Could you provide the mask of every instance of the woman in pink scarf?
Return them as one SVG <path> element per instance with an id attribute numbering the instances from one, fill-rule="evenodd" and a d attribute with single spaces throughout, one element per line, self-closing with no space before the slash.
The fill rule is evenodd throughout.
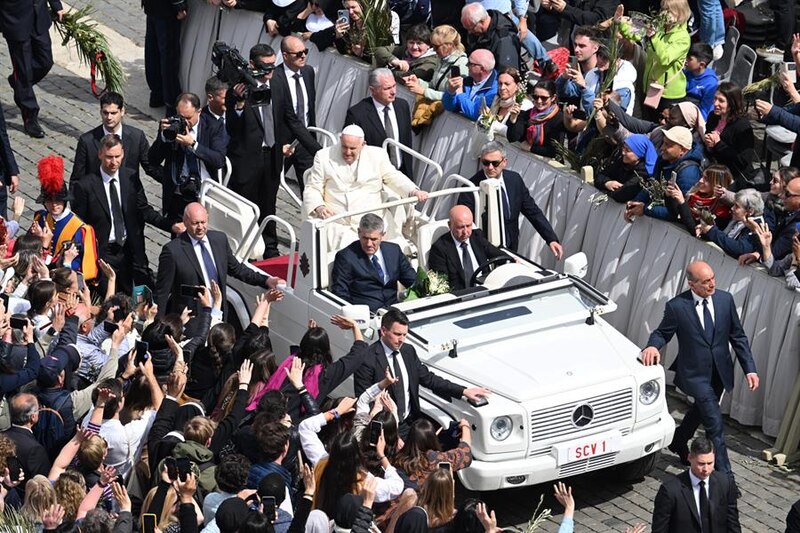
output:
<path id="1" fill-rule="evenodd" d="M 301 340 L 298 352 L 286 358 L 263 386 L 252 395 L 247 411 L 255 410 L 261 398 L 267 390 L 281 390 L 288 393 L 293 387 L 287 378 L 294 358 L 299 357 L 303 362 L 305 369 L 303 376 L 303 384 L 308 393 L 320 403 L 362 364 L 368 347 L 356 322 L 352 319 L 334 314 L 331 318 L 331 323 L 344 330 L 351 330 L 354 338 L 354 343 L 349 353 L 333 362 L 328 335 L 324 329 L 317 326 L 313 320 L 309 322 L 309 328 Z M 299 420 L 300 408 L 300 394 L 288 394 L 288 411 L 294 420 Z"/>
<path id="2" fill-rule="evenodd" d="M 534 86 L 531 96 L 533 106 L 526 118 L 526 128 L 522 129 L 519 135 L 515 137 L 510 128 L 508 139 L 512 142 L 520 141 L 533 153 L 545 157 L 555 157 L 555 150 L 552 141 L 560 139 L 564 131 L 563 120 L 563 115 L 557 101 L 555 84 L 550 80 L 541 80 Z"/>

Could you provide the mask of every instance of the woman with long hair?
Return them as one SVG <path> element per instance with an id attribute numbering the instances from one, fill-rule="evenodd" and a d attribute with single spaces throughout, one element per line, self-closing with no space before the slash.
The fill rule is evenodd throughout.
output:
<path id="1" fill-rule="evenodd" d="M 673 199 L 676 204 L 668 206 L 672 212 L 677 210 L 677 215 L 691 234 L 696 236 L 696 226 L 704 212 L 708 212 L 714 216 L 715 224 L 721 228 L 726 227 L 731 216 L 730 204 L 719 193 L 719 189 L 728 187 L 733 178 L 727 167 L 720 165 L 711 165 L 702 172 L 700 179 L 696 185 L 690 189 L 689 193 L 685 198 L 679 187 L 674 187 L 670 184 L 665 191 L 666 195 Z"/>
<path id="2" fill-rule="evenodd" d="M 67 470 L 61 474 L 53 486 L 56 496 L 57 502 L 64 509 L 65 515 L 65 521 L 73 521 L 76 519 L 80 505 L 86 495 L 86 486 L 83 476 L 78 472 L 74 470 Z"/>
<path id="3" fill-rule="evenodd" d="M 755 155 L 754 144 L 755 140 L 753 130 L 749 120 L 742 95 L 741 88 L 731 82 L 721 82 L 718 87 L 714 99 L 714 108 L 707 121 L 707 132 L 703 139 L 706 155 L 710 161 L 729 168 L 733 176 L 733 182 L 730 188 L 734 192 L 744 188 L 752 187 L 751 182 L 757 173 L 753 168 L 753 162 Z"/>
<path id="4" fill-rule="evenodd" d="M 223 367 L 231 359 L 231 352 L 236 341 L 236 334 L 233 326 L 226 323 L 218 323 L 209 330 L 205 346 L 198 349 L 191 361 L 189 368 L 188 380 L 185 392 L 187 396 L 203 401 L 206 408 L 211 407 L 205 403 L 206 395 L 212 390 L 222 374 Z"/>
<path id="5" fill-rule="evenodd" d="M 464 46 L 461 42 L 461 36 L 454 27 L 447 25 L 441 25 L 434 28 L 431 34 L 431 45 L 437 56 L 438 60 L 435 68 L 429 81 L 413 76 L 405 78 L 406 88 L 416 95 L 432 101 L 441 101 L 453 69 L 457 68 L 461 76 L 466 76 L 468 72 L 467 64 L 468 60 Z"/>
<path id="6" fill-rule="evenodd" d="M 421 489 L 418 505 L 427 512 L 429 531 L 433 533 L 448 533 L 453 531 L 453 521 L 456 512 L 454 499 L 455 495 L 454 479 L 450 469 L 438 468 L 427 477 Z"/>
<path id="7" fill-rule="evenodd" d="M 472 461 L 471 446 L 471 432 L 469 423 L 463 419 L 459 422 L 460 440 L 457 447 L 446 451 L 442 451 L 434 424 L 428 420 L 423 418 L 415 421 L 412 425 L 403 447 L 398 454 L 396 462 L 397 466 L 407 474 L 409 480 L 419 487 L 423 485 L 428 476 L 436 470 L 440 462 L 449 462 L 454 473 L 470 465 Z"/>
<path id="8" fill-rule="evenodd" d="M 33 524 L 38 532 L 41 532 L 43 528 L 43 523 L 42 519 L 45 512 L 53 505 L 57 503 L 56 498 L 56 492 L 48 479 L 42 475 L 36 475 L 25 483 L 25 495 L 24 502 L 20 510 L 22 515 Z"/>
<path id="9" fill-rule="evenodd" d="M 648 29 L 647 34 L 649 38 L 646 50 L 644 73 L 642 77 L 644 94 L 651 90 L 651 84 L 661 85 L 663 90 L 657 109 L 645 108 L 652 120 L 658 117 L 661 110 L 674 104 L 686 96 L 686 79 L 683 71 L 684 65 L 690 46 L 690 37 L 687 26 L 691 13 L 687 0 L 661 0 L 660 13 L 665 16 L 666 20 L 662 27 Z"/>
<path id="10" fill-rule="evenodd" d="M 376 478 L 375 503 L 381 503 L 391 501 L 399 496 L 403 489 L 403 481 L 385 455 L 386 443 L 382 433 L 375 447 L 380 458 L 383 469 L 383 477 L 376 477 L 364 469 L 363 456 L 358 440 L 352 432 L 346 432 L 341 434 L 334 440 L 327 457 L 320 460 L 315 467 L 315 473 L 319 478 L 315 500 L 315 508 L 323 511 L 329 516 L 334 516 L 340 498 L 346 494 L 359 494 L 366 479 Z"/>
<path id="11" fill-rule="evenodd" d="M 537 155 L 551 158 L 555 156 L 555 149 L 552 141 L 559 141 L 564 134 L 563 114 L 558 102 L 555 84 L 552 80 L 539 80 L 533 88 L 530 97 L 532 105 L 528 112 L 523 112 L 519 121 L 523 128 L 511 128 L 507 135 L 509 142 L 522 142 L 522 146 Z"/>
<path id="12" fill-rule="evenodd" d="M 141 419 L 144 412 L 153 407 L 153 403 L 152 392 L 148 381 L 146 377 L 138 372 L 129 382 L 128 390 L 125 394 L 125 401 L 124 406 L 120 413 L 120 422 L 124 425 L 132 421 Z"/>
<path id="13" fill-rule="evenodd" d="M 498 135 L 512 139 L 518 139 L 525 130 L 525 120 L 519 118 L 533 108 L 533 104 L 526 94 L 526 86 L 527 82 L 515 67 L 506 67 L 499 72 L 498 79 L 498 92 L 489 110 L 493 119 L 490 129 L 493 135 Z"/>

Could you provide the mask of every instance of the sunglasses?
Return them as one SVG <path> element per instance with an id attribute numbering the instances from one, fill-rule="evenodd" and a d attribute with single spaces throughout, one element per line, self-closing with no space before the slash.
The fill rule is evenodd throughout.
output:
<path id="1" fill-rule="evenodd" d="M 545 101 L 551 98 L 551 96 L 547 95 L 532 95 L 531 98 L 535 101 L 540 101 L 538 100 Z"/>
<path id="2" fill-rule="evenodd" d="M 283 52 L 287 55 L 297 57 L 302 57 L 308 55 L 309 51 L 308 49 L 304 49 L 296 52 Z"/>
<path id="3" fill-rule="evenodd" d="M 482 159 L 480 163 L 484 166 L 499 167 L 503 162 L 503 160 L 488 160 Z"/>

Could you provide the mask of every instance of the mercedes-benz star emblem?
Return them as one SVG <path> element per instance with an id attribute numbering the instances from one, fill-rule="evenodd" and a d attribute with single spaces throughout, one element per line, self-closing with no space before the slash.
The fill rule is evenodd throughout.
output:
<path id="1" fill-rule="evenodd" d="M 572 423 L 577 427 L 584 427 L 591 423 L 594 417 L 594 413 L 593 409 L 590 405 L 586 404 L 582 404 L 575 409 L 572 414 Z"/>

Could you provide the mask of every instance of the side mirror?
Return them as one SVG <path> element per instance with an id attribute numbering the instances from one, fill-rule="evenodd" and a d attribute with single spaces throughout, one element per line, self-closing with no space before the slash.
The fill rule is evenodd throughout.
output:
<path id="1" fill-rule="evenodd" d="M 588 258 L 584 252 L 580 252 L 566 258 L 564 264 L 564 268 L 563 270 L 565 274 L 571 275 L 581 279 L 584 278 L 588 271 Z"/>

